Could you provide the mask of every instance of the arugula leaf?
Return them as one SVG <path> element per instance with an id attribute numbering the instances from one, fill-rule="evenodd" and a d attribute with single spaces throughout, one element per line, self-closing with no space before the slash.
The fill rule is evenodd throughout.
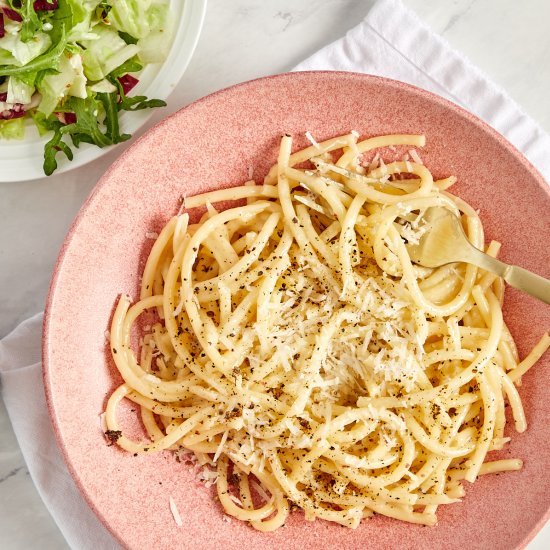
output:
<path id="1" fill-rule="evenodd" d="M 72 142 L 75 147 L 79 147 L 81 143 L 88 143 L 93 144 L 101 148 L 126 141 L 132 137 L 128 134 L 121 134 L 118 115 L 121 110 L 134 110 L 167 105 L 163 100 L 148 100 L 144 95 L 130 98 L 125 97 L 119 81 L 115 79 L 118 84 L 119 92 L 91 94 L 85 99 L 70 96 L 57 111 L 62 112 L 73 112 L 76 116 L 76 123 L 64 125 L 53 115 L 46 117 L 39 112 L 32 115 L 40 133 L 47 131 L 54 131 L 54 135 L 46 145 L 44 156 L 44 172 L 50 176 L 57 167 L 56 154 L 62 151 L 71 161 L 73 154 L 68 144 L 62 140 L 64 135 L 70 136 Z M 100 111 L 105 113 L 104 123 L 100 122 L 98 118 Z"/>
<path id="2" fill-rule="evenodd" d="M 73 159 L 73 154 L 70 148 L 62 139 L 63 136 L 59 128 L 55 133 L 51 140 L 46 143 L 44 151 L 44 162 L 43 167 L 44 171 L 47 176 L 51 175 L 57 168 L 56 153 L 62 151 L 71 162 Z"/>
<path id="3" fill-rule="evenodd" d="M 105 124 L 107 129 L 106 133 L 110 138 L 113 144 L 114 144 L 129 140 L 131 136 L 130 134 L 120 134 L 118 114 L 119 110 L 119 107 L 117 103 L 117 95 L 114 91 L 113 93 L 98 93 L 97 96 L 102 103 L 104 107 L 106 115 Z"/>
<path id="4" fill-rule="evenodd" d="M 56 156 L 59 151 L 63 152 L 69 160 L 73 160 L 73 154 L 69 146 L 63 140 L 63 136 L 62 132 L 63 124 L 53 115 L 46 117 L 41 113 L 37 112 L 32 115 L 41 136 L 50 131 L 54 131 L 54 135 L 46 144 L 44 150 L 44 162 L 43 166 L 44 172 L 47 176 L 51 175 L 57 168 L 57 163 Z"/>
<path id="5" fill-rule="evenodd" d="M 107 77 L 111 82 L 115 83 L 114 80 L 121 76 L 131 73 L 139 72 L 143 69 L 143 65 L 140 63 L 136 57 L 133 57 L 123 63 L 118 67 L 111 72 Z"/>
<path id="6" fill-rule="evenodd" d="M 60 58 L 66 46 L 66 34 L 63 26 L 61 37 L 59 41 L 55 47 L 51 48 L 43 54 L 34 59 L 22 67 L 12 66 L 0 66 L 0 76 L 22 75 L 48 69 L 56 69 Z"/>
<path id="7" fill-rule="evenodd" d="M 49 117 L 34 115 L 39 130 L 54 131 L 54 135 L 46 145 L 44 152 L 44 171 L 46 175 L 51 175 L 57 167 L 56 157 L 58 152 L 63 152 L 70 161 L 74 157 L 69 145 L 62 140 L 65 135 L 70 136 L 74 146 L 78 147 L 83 142 L 94 144 L 101 148 L 112 144 L 110 137 L 102 133 L 97 117 L 98 103 L 94 97 L 91 96 L 85 99 L 70 97 L 63 105 L 62 111 L 75 113 L 77 118 L 76 123 L 65 125 L 58 121 L 54 114 Z"/>
<path id="8" fill-rule="evenodd" d="M 36 33 L 40 31 L 42 27 L 40 19 L 34 8 L 34 3 L 32 0 L 28 0 L 23 3 L 19 11 L 23 19 L 23 22 L 21 30 L 21 39 L 23 42 L 27 42 L 34 38 Z"/>
<path id="9" fill-rule="evenodd" d="M 112 94 L 97 94 L 101 97 L 97 99 L 92 95 L 85 99 L 71 97 L 64 103 L 62 111 L 76 113 L 76 123 L 64 125 L 53 115 L 47 118 L 35 116 L 35 121 L 40 130 L 54 130 L 54 135 L 45 146 L 44 157 L 44 170 L 47 175 L 51 175 L 57 167 L 56 154 L 61 151 L 72 161 L 73 154 L 68 144 L 62 140 L 65 135 L 69 135 L 73 144 L 76 148 L 82 143 L 90 143 L 102 148 L 106 146 L 125 141 L 131 137 L 127 134 L 120 134 L 118 123 L 118 112 L 115 93 Z M 102 105 L 106 113 L 105 127 L 107 131 L 103 132 L 98 117 L 98 111 Z"/>
<path id="10" fill-rule="evenodd" d="M 138 39 L 125 32 L 119 32 L 120 37 L 128 44 L 136 44 L 138 43 Z"/>
<path id="11" fill-rule="evenodd" d="M 57 42 L 63 33 L 69 33 L 75 23 L 73 8 L 70 1 L 61 1 L 49 21 L 53 27 L 52 31 L 49 33 L 54 43 Z"/>
<path id="12" fill-rule="evenodd" d="M 118 77 L 122 76 L 130 72 L 136 72 L 141 69 L 136 69 L 135 67 L 140 66 L 139 62 L 131 59 L 110 73 L 107 77 L 108 80 L 117 87 L 120 99 L 119 102 L 119 110 L 133 111 L 142 110 L 148 108 L 152 108 L 163 107 L 167 105 L 165 101 L 157 99 L 149 99 L 145 96 L 135 96 L 129 97 L 124 93 L 124 89 Z"/>
<path id="13" fill-rule="evenodd" d="M 102 133 L 97 116 L 99 105 L 94 97 L 90 96 L 85 99 L 71 97 L 64 103 L 65 109 L 73 111 L 76 115 L 77 119 L 76 123 L 64 126 L 60 131 L 64 134 L 68 134 L 76 137 L 77 144 L 73 138 L 73 142 L 77 146 L 80 141 L 85 141 L 96 145 L 101 148 L 112 144 L 110 137 Z M 89 139 L 82 139 L 81 134 L 88 137 Z"/>
<path id="14" fill-rule="evenodd" d="M 11 10 L 19 15 L 22 21 L 21 32 L 21 38 L 22 42 L 27 42 L 33 39 L 36 33 L 40 32 L 42 27 L 40 19 L 34 8 L 34 1 L 30 0 L 25 0 L 24 2 L 12 0 L 8 0 Z"/>
<path id="15" fill-rule="evenodd" d="M 129 98 L 125 96 L 123 99 L 121 95 L 120 110 L 133 111 L 144 110 L 142 109 L 163 107 L 167 105 L 165 101 L 157 99 L 149 99 L 145 96 L 136 96 Z"/>

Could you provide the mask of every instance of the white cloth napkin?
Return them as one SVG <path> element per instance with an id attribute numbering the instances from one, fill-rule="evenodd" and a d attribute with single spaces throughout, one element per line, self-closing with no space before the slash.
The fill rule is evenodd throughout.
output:
<path id="1" fill-rule="evenodd" d="M 321 70 L 325 69 L 360 72 L 397 79 L 431 91 L 454 102 L 483 119 L 503 135 L 530 160 L 548 182 L 550 182 L 550 136 L 499 86 L 490 81 L 478 68 L 420 21 L 416 14 L 408 9 L 398 0 L 379 0 L 370 11 L 364 21 L 348 32 L 345 37 L 325 47 L 297 66 L 294 70 Z"/>
<path id="2" fill-rule="evenodd" d="M 329 69 L 370 73 L 404 81 L 434 92 L 455 102 L 484 119 L 513 143 L 536 166 L 546 179 L 550 182 L 550 137 L 500 88 L 491 82 L 475 67 L 426 26 L 398 0 L 379 0 L 363 21 L 343 38 L 324 48 L 296 67 L 295 70 Z M 42 380 L 40 346 L 43 314 L 39 314 L 20 325 L 0 343 L 0 372 L 3 396 L 11 421 L 30 473 L 45 504 L 71 547 L 77 549 L 111 549 L 120 547 L 90 509 L 78 491 L 65 465 L 60 452 L 56 445 L 45 402 Z"/>
<path id="3" fill-rule="evenodd" d="M 75 549 L 104 550 L 119 549 L 120 547 L 89 507 L 81 495 L 68 471 L 56 442 L 46 406 L 41 367 L 41 334 L 43 313 L 40 313 L 22 323 L 10 334 L 0 341 L 0 376 L 3 397 L 16 436 L 29 471 L 43 501 L 71 547 Z"/>

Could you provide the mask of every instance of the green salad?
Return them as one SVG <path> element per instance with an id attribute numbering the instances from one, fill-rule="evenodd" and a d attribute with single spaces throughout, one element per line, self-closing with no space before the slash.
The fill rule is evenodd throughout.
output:
<path id="1" fill-rule="evenodd" d="M 139 96 L 129 97 L 129 93 L 138 82 L 139 73 L 146 64 L 164 62 L 172 43 L 168 27 L 168 0 L 0 0 L 0 139 L 20 139 L 24 137 L 26 119 L 32 118 L 41 135 L 48 134 L 52 136 L 44 148 L 44 173 L 50 176 L 57 167 L 56 154 L 63 153 L 72 161 L 72 149 L 84 142 L 103 147 L 129 140 L 131 136 L 120 131 L 118 113 L 165 106 L 165 101 Z"/>

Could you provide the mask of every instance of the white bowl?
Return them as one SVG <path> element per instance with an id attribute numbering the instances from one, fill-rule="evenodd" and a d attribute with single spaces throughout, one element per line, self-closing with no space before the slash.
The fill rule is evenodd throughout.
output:
<path id="1" fill-rule="evenodd" d="M 132 95 L 145 95 L 149 98 L 154 98 L 166 100 L 178 83 L 187 67 L 196 47 L 205 15 L 207 0 L 172 0 L 170 6 L 170 16 L 176 23 L 174 30 L 174 41 L 168 57 L 163 64 L 148 65 L 142 72 L 139 83 L 132 91 Z M 51 134 L 40 137 L 33 122 L 28 120 L 25 138 L 21 140 L 0 140 L 0 182 L 15 182 L 44 177 L 43 166 L 45 143 L 51 138 Z M 100 157 L 113 147 L 102 148 L 89 144 L 83 144 L 78 148 L 73 148 L 74 158 L 71 162 L 61 153 L 57 155 L 58 167 L 54 174 L 58 174 L 81 166 Z M 132 134 L 142 126 L 153 113 L 154 108 L 133 112 L 122 112 L 119 118 L 122 132 Z"/>

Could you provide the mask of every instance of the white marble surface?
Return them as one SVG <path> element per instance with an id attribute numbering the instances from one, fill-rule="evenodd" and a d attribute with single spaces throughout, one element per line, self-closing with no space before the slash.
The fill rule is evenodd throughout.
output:
<path id="1" fill-rule="evenodd" d="M 374 0 L 282 0 L 267 2 L 256 0 L 209 0 L 206 22 L 195 56 L 183 80 L 171 98 L 169 109 L 155 115 L 148 126 L 167 114 L 208 93 L 240 81 L 287 70 L 325 44 L 341 36 L 366 14 Z M 543 0 L 403 0 L 429 25 L 486 72 L 493 80 L 502 85 L 531 116 L 550 132 L 550 113 L 546 92 L 550 87 L 550 65 L 546 58 L 550 45 L 548 26 L 550 19 L 550 1 Z M 43 308 L 51 272 L 57 253 L 72 219 L 99 177 L 123 149 L 117 149 L 90 165 L 67 174 L 30 182 L 0 185 L 0 338 L 25 318 Z M 0 546 L 6 550 L 36 547 L 46 550 L 68 548 L 35 490 L 24 463 L 4 408 L 0 402 Z M 529 544 L 529 550 L 542 550 L 550 547 L 550 524 Z"/>

